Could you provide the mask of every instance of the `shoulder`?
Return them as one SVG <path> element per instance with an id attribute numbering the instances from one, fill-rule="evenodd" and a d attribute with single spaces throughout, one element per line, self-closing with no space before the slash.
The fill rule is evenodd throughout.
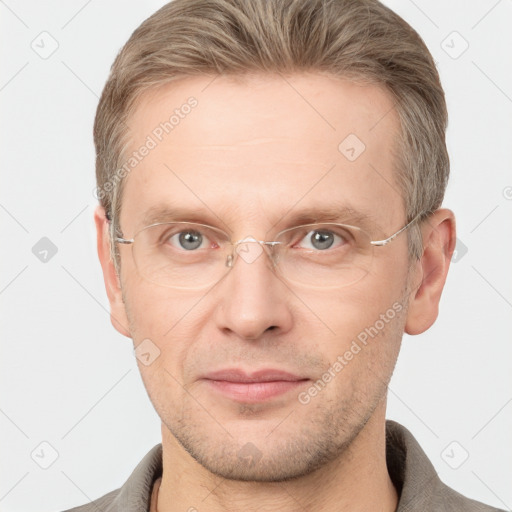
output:
<path id="1" fill-rule="evenodd" d="M 386 423 L 386 457 L 389 474 L 400 496 L 397 512 L 493 512 L 501 510 L 468 498 L 455 491 L 442 482 L 429 459 L 413 435 L 403 426 L 389 419 Z"/>
<path id="2" fill-rule="evenodd" d="M 122 487 L 111 492 L 86 504 L 63 511 L 65 512 L 139 512 L 142 510 L 149 510 L 150 500 L 154 482 L 162 475 L 162 445 L 158 444 L 152 448 L 138 464 Z"/>
<path id="3" fill-rule="evenodd" d="M 503 512 L 502 509 L 498 509 L 466 497 L 457 492 L 440 481 L 439 482 L 439 486 L 436 493 L 433 497 L 432 504 L 434 510 L 449 512 Z"/>

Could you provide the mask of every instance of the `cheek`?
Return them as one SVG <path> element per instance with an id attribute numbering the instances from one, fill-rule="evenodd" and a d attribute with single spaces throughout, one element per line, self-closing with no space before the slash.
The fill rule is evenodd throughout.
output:
<path id="1" fill-rule="evenodd" d="M 197 297 L 178 293 L 174 290 L 150 283 L 143 279 L 134 271 L 123 282 L 123 298 L 125 303 L 127 315 L 130 321 L 134 342 L 146 338 L 161 340 L 164 344 L 166 338 L 172 337 L 172 331 L 179 327 L 182 321 L 187 317 L 187 313 L 193 310 Z"/>
<path id="2" fill-rule="evenodd" d="M 404 288 L 405 282 L 404 269 L 399 272 L 389 271 L 376 275 L 368 275 L 359 285 L 333 291 L 327 296 L 319 296 L 315 307 L 331 331 L 330 337 L 320 349 L 325 355 L 325 360 L 333 363 L 341 360 L 344 374 L 357 373 L 364 373 L 375 365 L 381 368 L 393 365 L 398 352 L 402 336 L 406 306 L 404 302 Z"/>
<path id="3" fill-rule="evenodd" d="M 342 325 L 340 320 L 337 328 L 339 335 L 329 348 L 329 352 L 326 359 L 330 362 L 330 366 L 321 378 L 331 378 L 328 374 L 335 376 L 331 379 L 335 382 L 326 396 L 337 397 L 344 397 L 355 403 L 372 403 L 382 395 L 391 377 L 400 348 L 403 330 L 403 317 L 404 309 L 400 300 L 393 301 L 390 296 L 384 300 L 366 301 L 360 304 L 350 303 L 350 308 L 345 308 L 347 315 L 352 315 Z"/>
<path id="4" fill-rule="evenodd" d="M 152 284 L 140 279 L 132 278 L 129 282 L 125 283 L 124 292 L 125 305 L 136 352 L 145 350 L 146 345 L 150 352 L 157 355 L 150 367 L 145 365 L 143 360 L 139 359 L 138 363 L 142 374 L 152 381 L 156 378 L 166 380 L 171 379 L 166 385 L 172 384 L 172 374 L 179 382 L 183 382 L 183 374 L 187 359 L 193 355 L 197 342 L 200 338 L 210 315 L 206 309 L 206 301 L 202 301 L 202 296 L 194 292 L 181 292 Z"/>
<path id="5" fill-rule="evenodd" d="M 191 345 L 190 340 L 197 336 L 193 312 L 197 299 L 176 297 L 171 290 L 143 283 L 136 287 L 132 285 L 127 288 L 125 300 L 133 338 L 138 367 L 148 395 L 159 414 L 166 414 L 169 404 L 179 404 L 182 397 L 184 380 L 183 372 Z"/>
<path id="6" fill-rule="evenodd" d="M 368 275 L 359 285 L 332 291 L 319 302 L 318 301 L 316 307 L 318 314 L 324 318 L 334 332 L 333 336 L 345 339 L 356 336 L 363 329 L 371 325 L 384 313 L 390 308 L 394 302 L 400 299 L 400 286 L 397 280 L 390 279 L 385 286 L 376 277 Z"/>

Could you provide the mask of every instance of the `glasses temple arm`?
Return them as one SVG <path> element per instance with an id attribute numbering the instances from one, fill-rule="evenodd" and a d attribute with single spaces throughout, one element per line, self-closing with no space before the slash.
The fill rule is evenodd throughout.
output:
<path id="1" fill-rule="evenodd" d="M 116 237 L 115 236 L 114 241 L 121 244 L 132 244 L 134 243 L 134 239 L 125 239 L 120 237 Z"/>
<path id="2" fill-rule="evenodd" d="M 369 242 L 374 246 L 384 246 L 388 244 L 409 227 L 417 220 L 419 219 L 422 214 L 423 213 L 420 213 L 415 217 L 408 223 L 398 231 L 389 237 L 383 240 L 373 241 Z"/>

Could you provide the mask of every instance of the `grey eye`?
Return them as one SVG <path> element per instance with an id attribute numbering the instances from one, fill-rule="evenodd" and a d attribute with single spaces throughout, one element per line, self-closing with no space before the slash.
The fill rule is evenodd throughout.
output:
<path id="1" fill-rule="evenodd" d="M 341 232 L 337 233 L 331 230 L 325 229 L 315 229 L 308 232 L 303 238 L 299 245 L 299 247 L 306 249 L 313 249 L 319 251 L 324 251 L 331 248 L 335 248 L 344 245 L 348 241 L 347 235 Z"/>
<path id="2" fill-rule="evenodd" d="M 179 247 L 188 250 L 193 250 L 197 249 L 201 247 L 204 241 L 203 235 L 199 232 L 194 230 L 189 230 L 178 233 L 170 238 L 171 244 L 177 236 L 178 239 Z"/>
<path id="3" fill-rule="evenodd" d="M 321 250 L 330 248 L 334 242 L 334 234 L 326 231 L 315 231 L 310 237 L 311 245 L 317 249 Z"/>

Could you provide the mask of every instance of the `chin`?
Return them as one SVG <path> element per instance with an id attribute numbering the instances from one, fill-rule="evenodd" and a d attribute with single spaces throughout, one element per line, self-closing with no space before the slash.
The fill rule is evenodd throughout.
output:
<path id="1" fill-rule="evenodd" d="M 205 430 L 205 424 L 199 425 L 188 421 L 169 429 L 174 437 L 190 456 L 208 471 L 213 474 L 231 481 L 260 482 L 284 482 L 298 479 L 310 474 L 340 458 L 364 426 L 365 422 L 346 423 L 342 426 L 328 418 L 323 417 L 321 421 L 309 422 L 302 426 L 291 421 L 268 434 L 262 433 L 260 428 L 252 435 L 246 429 L 243 435 L 232 435 L 223 430 L 221 435 L 216 429 Z"/>

